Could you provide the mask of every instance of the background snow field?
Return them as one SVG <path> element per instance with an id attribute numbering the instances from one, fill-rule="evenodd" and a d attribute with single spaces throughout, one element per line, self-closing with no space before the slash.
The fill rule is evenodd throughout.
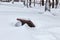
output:
<path id="1" fill-rule="evenodd" d="M 46 12 L 44 11 L 44 6 L 43 7 L 42 6 L 40 7 L 40 6 L 39 7 L 37 3 L 35 7 L 32 5 L 32 8 L 27 8 L 26 6 L 24 7 L 24 5 L 22 3 L 15 3 L 15 4 L 12 4 L 12 3 L 2 3 L 0 4 L 0 40 L 60 40 L 60 8 L 57 8 L 57 9 L 51 9 L 51 12 L 47 11 Z M 23 25 L 23 26 L 16 27 L 14 26 L 17 21 L 16 18 L 24 18 L 24 19 L 29 19 L 29 20 L 32 20 L 32 21 L 36 26 L 35 28 L 31 28 L 27 26 L 27 24 Z M 54 15 L 51 14 L 54 14 Z M 54 16 L 55 15 L 55 16 Z"/>

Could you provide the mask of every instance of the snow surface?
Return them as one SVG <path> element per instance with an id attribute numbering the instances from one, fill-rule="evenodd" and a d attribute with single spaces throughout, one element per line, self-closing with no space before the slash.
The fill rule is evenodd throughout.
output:
<path id="1" fill-rule="evenodd" d="M 27 8 L 26 6 L 24 7 L 25 6 L 21 3 L 14 3 L 16 4 L 9 3 L 5 3 L 1 2 L 0 5 L 0 40 L 60 40 L 60 8 L 55 9 L 51 9 L 51 12 L 46 11 L 45 13 L 44 10 L 44 6 L 42 7 L 43 6 L 40 7 L 37 3 L 35 7 L 32 5 L 32 8 Z M 17 21 L 16 22 L 16 18 L 22 18 L 32 20 L 32 22 L 37 26 L 35 28 L 31 28 L 27 26 L 27 24 L 24 25 L 19 27 L 15 27 L 14 25 Z M 54 17 L 54 15 L 55 15 L 55 16 Z"/>

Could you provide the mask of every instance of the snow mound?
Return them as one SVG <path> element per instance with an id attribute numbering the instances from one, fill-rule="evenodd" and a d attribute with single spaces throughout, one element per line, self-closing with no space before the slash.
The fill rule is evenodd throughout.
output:
<path id="1" fill-rule="evenodd" d="M 52 13 L 58 16 L 60 16 L 60 9 L 52 9 L 51 12 Z"/>
<path id="2" fill-rule="evenodd" d="M 45 12 L 44 13 L 44 14 L 49 16 L 53 16 L 51 12 L 47 11 Z"/>
<path id="3" fill-rule="evenodd" d="M 18 22 L 14 25 L 17 27 L 21 26 L 23 24 L 20 22 Z"/>
<path id="4" fill-rule="evenodd" d="M 18 27 L 22 25 L 22 23 L 21 22 L 16 20 L 12 20 L 10 24 L 12 25 L 10 26 Z"/>

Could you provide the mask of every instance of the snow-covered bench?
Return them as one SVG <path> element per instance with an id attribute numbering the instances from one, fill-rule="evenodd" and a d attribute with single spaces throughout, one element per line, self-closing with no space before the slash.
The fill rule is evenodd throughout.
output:
<path id="1" fill-rule="evenodd" d="M 25 23 L 30 27 L 35 27 L 34 23 L 30 20 L 23 19 L 17 18 L 17 20 L 21 22 L 23 26 Z"/>

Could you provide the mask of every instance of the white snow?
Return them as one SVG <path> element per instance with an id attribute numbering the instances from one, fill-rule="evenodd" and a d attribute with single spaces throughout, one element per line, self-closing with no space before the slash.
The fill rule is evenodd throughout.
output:
<path id="1" fill-rule="evenodd" d="M 25 6 L 21 3 L 14 3 L 16 4 L 8 3 L 0 3 L 0 40 L 60 40 L 60 8 L 54 9 L 50 9 L 53 11 L 50 12 L 46 11 L 45 13 L 44 10 L 44 5 L 43 7 L 41 6 L 40 8 L 40 6 L 36 4 L 35 8 L 32 4 L 33 7 L 31 8 L 27 8 L 26 6 L 24 7 Z M 27 24 L 24 25 L 19 27 L 15 27 L 14 25 L 17 21 L 15 20 L 18 18 L 22 18 L 32 20 L 32 22 L 37 26 L 35 28 L 31 28 L 27 26 Z M 55 16 L 54 17 L 54 15 L 55 15 Z"/>

